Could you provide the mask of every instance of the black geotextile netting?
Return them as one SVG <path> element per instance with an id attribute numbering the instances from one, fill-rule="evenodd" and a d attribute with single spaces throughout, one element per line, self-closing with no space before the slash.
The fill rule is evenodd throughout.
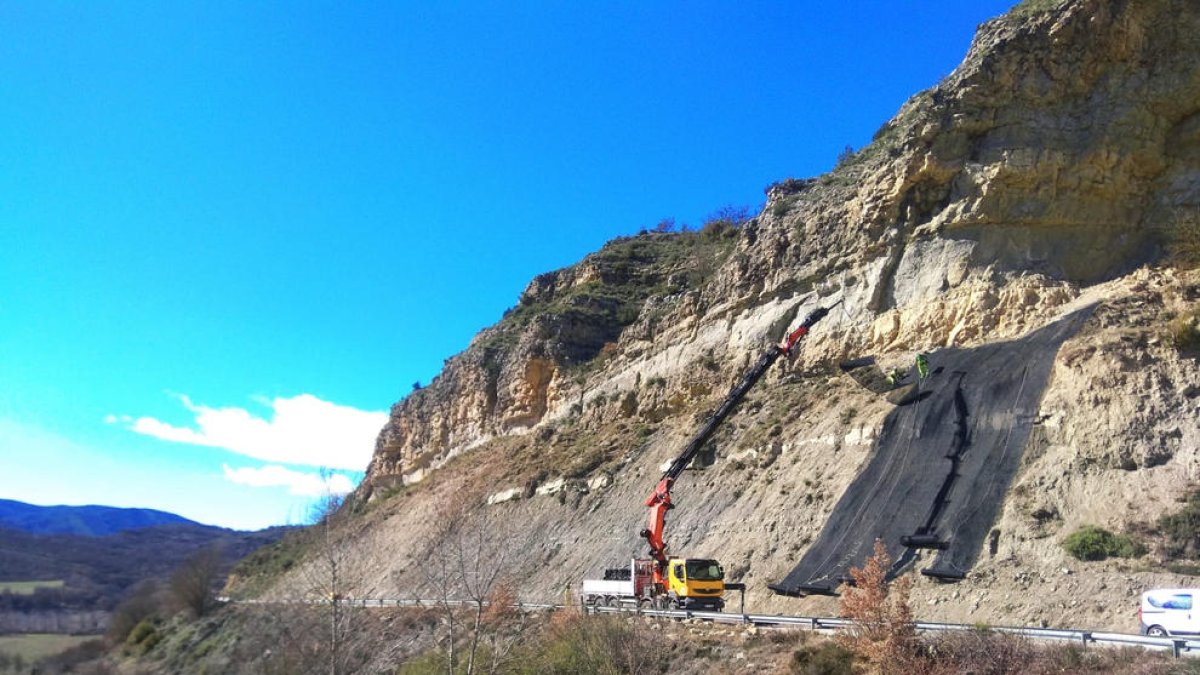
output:
<path id="1" fill-rule="evenodd" d="M 897 408 L 886 418 L 868 463 L 837 504 L 821 534 L 788 576 L 769 588 L 785 595 L 832 594 L 853 567 L 861 567 L 879 538 L 895 562 L 893 575 L 912 563 L 916 548 L 938 549 L 933 562 L 921 573 L 944 579 L 960 579 L 971 569 L 1002 505 L 1007 488 L 1015 475 L 1058 349 L 1092 314 L 1088 307 L 1021 338 L 970 349 L 950 348 L 928 354 L 932 372 L 921 384 L 915 400 Z"/>

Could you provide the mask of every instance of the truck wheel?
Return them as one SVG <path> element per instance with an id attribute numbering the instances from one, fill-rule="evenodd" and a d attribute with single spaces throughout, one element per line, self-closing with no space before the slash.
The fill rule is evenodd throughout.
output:
<path id="1" fill-rule="evenodd" d="M 1156 625 L 1148 628 L 1146 632 L 1147 636 L 1158 637 L 1168 637 L 1168 634 L 1166 630 L 1160 626 Z"/>
<path id="2" fill-rule="evenodd" d="M 677 610 L 679 606 L 678 600 L 674 598 L 670 598 L 667 602 L 667 608 L 670 610 Z"/>
<path id="3" fill-rule="evenodd" d="M 615 597 L 611 596 L 606 596 L 604 603 L 607 607 L 612 607 L 614 608 L 618 606 L 618 601 Z"/>

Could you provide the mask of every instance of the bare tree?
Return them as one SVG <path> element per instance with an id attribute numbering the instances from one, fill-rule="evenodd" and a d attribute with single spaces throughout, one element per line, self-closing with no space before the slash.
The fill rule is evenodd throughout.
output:
<path id="1" fill-rule="evenodd" d="M 198 551 L 182 563 L 171 576 L 167 584 L 166 591 L 174 610 L 189 612 L 197 617 L 205 616 L 215 606 L 215 585 L 219 577 L 222 555 L 220 546 L 215 544 Z"/>
<path id="2" fill-rule="evenodd" d="M 352 574 L 352 565 L 361 563 L 351 545 L 353 536 L 353 515 L 344 506 L 345 497 L 327 489 L 310 509 L 310 525 L 304 533 L 306 560 L 294 575 L 289 585 L 296 593 L 277 604 L 263 606 L 267 615 L 259 618 L 274 636 L 275 644 L 265 648 L 272 657 L 261 666 L 265 672 L 314 673 L 323 672 L 333 675 L 358 672 L 373 655 L 374 650 L 366 646 L 371 637 L 370 631 L 360 630 L 364 610 L 353 603 L 354 597 L 362 593 Z M 328 486 L 331 473 L 327 470 L 321 470 L 322 481 Z"/>
<path id="3" fill-rule="evenodd" d="M 502 533 L 487 506 L 457 495 L 442 511 L 444 524 L 437 533 L 420 569 L 425 584 L 434 595 L 435 605 L 442 617 L 446 672 L 452 675 L 459 673 L 496 672 L 501 668 L 528 625 L 527 614 L 519 610 L 511 576 L 516 552 L 521 550 L 521 543 Z M 481 663 L 485 654 L 487 663 Z"/>
<path id="4" fill-rule="evenodd" d="M 348 580 L 349 551 L 344 541 L 350 515 L 344 508 L 345 496 L 336 494 L 327 489 L 313 508 L 314 559 L 306 577 L 306 584 L 309 597 L 316 600 L 327 612 L 326 654 L 329 675 L 339 675 L 353 670 L 353 660 L 346 650 L 348 640 L 353 634 L 356 612 L 348 603 L 354 590 Z M 328 486 L 331 472 L 322 468 L 321 476 L 324 483 Z"/>
<path id="5" fill-rule="evenodd" d="M 854 624 L 838 636 L 844 645 L 863 656 L 879 673 L 910 673 L 919 660 L 919 643 L 909 602 L 910 578 L 904 577 L 889 585 L 887 578 L 891 559 L 883 543 L 877 539 L 872 554 L 861 568 L 851 568 L 849 572 L 854 584 L 843 584 L 839 589 L 842 616 L 855 620 Z"/>

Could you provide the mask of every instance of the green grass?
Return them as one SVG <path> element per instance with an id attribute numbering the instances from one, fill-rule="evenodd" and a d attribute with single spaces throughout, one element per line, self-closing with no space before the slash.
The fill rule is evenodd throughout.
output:
<path id="1" fill-rule="evenodd" d="M 87 641 L 97 639 L 96 636 L 84 636 L 53 634 L 24 634 L 0 636 L 0 652 L 6 653 L 12 656 L 19 656 L 28 662 L 59 653 Z"/>
<path id="2" fill-rule="evenodd" d="M 17 595 L 31 595 L 39 588 L 64 588 L 64 580 L 50 580 L 48 581 L 10 581 L 0 582 L 0 593 L 7 592 Z"/>

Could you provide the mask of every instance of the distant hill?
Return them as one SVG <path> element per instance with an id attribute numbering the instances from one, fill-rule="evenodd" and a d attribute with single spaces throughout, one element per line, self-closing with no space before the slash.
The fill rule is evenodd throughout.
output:
<path id="1" fill-rule="evenodd" d="M 71 534 L 91 536 L 105 536 L 124 531 L 162 525 L 182 524 L 199 525 L 199 523 L 168 512 L 138 508 L 122 508 L 92 505 L 82 506 L 40 506 L 12 500 L 0 499 L 0 526 L 35 534 Z"/>
<path id="2" fill-rule="evenodd" d="M 29 612 L 45 610 L 111 610 L 132 586 L 143 580 L 167 578 L 183 561 L 206 547 L 217 547 L 221 553 L 223 573 L 236 561 L 263 545 L 277 541 L 289 528 L 281 527 L 252 532 L 243 532 L 185 522 L 132 529 L 103 537 L 71 534 L 37 534 L 0 527 L 0 620 L 9 612 Z M 52 581 L 64 581 L 61 587 L 38 588 L 30 594 L 4 592 L 5 582 Z"/>

